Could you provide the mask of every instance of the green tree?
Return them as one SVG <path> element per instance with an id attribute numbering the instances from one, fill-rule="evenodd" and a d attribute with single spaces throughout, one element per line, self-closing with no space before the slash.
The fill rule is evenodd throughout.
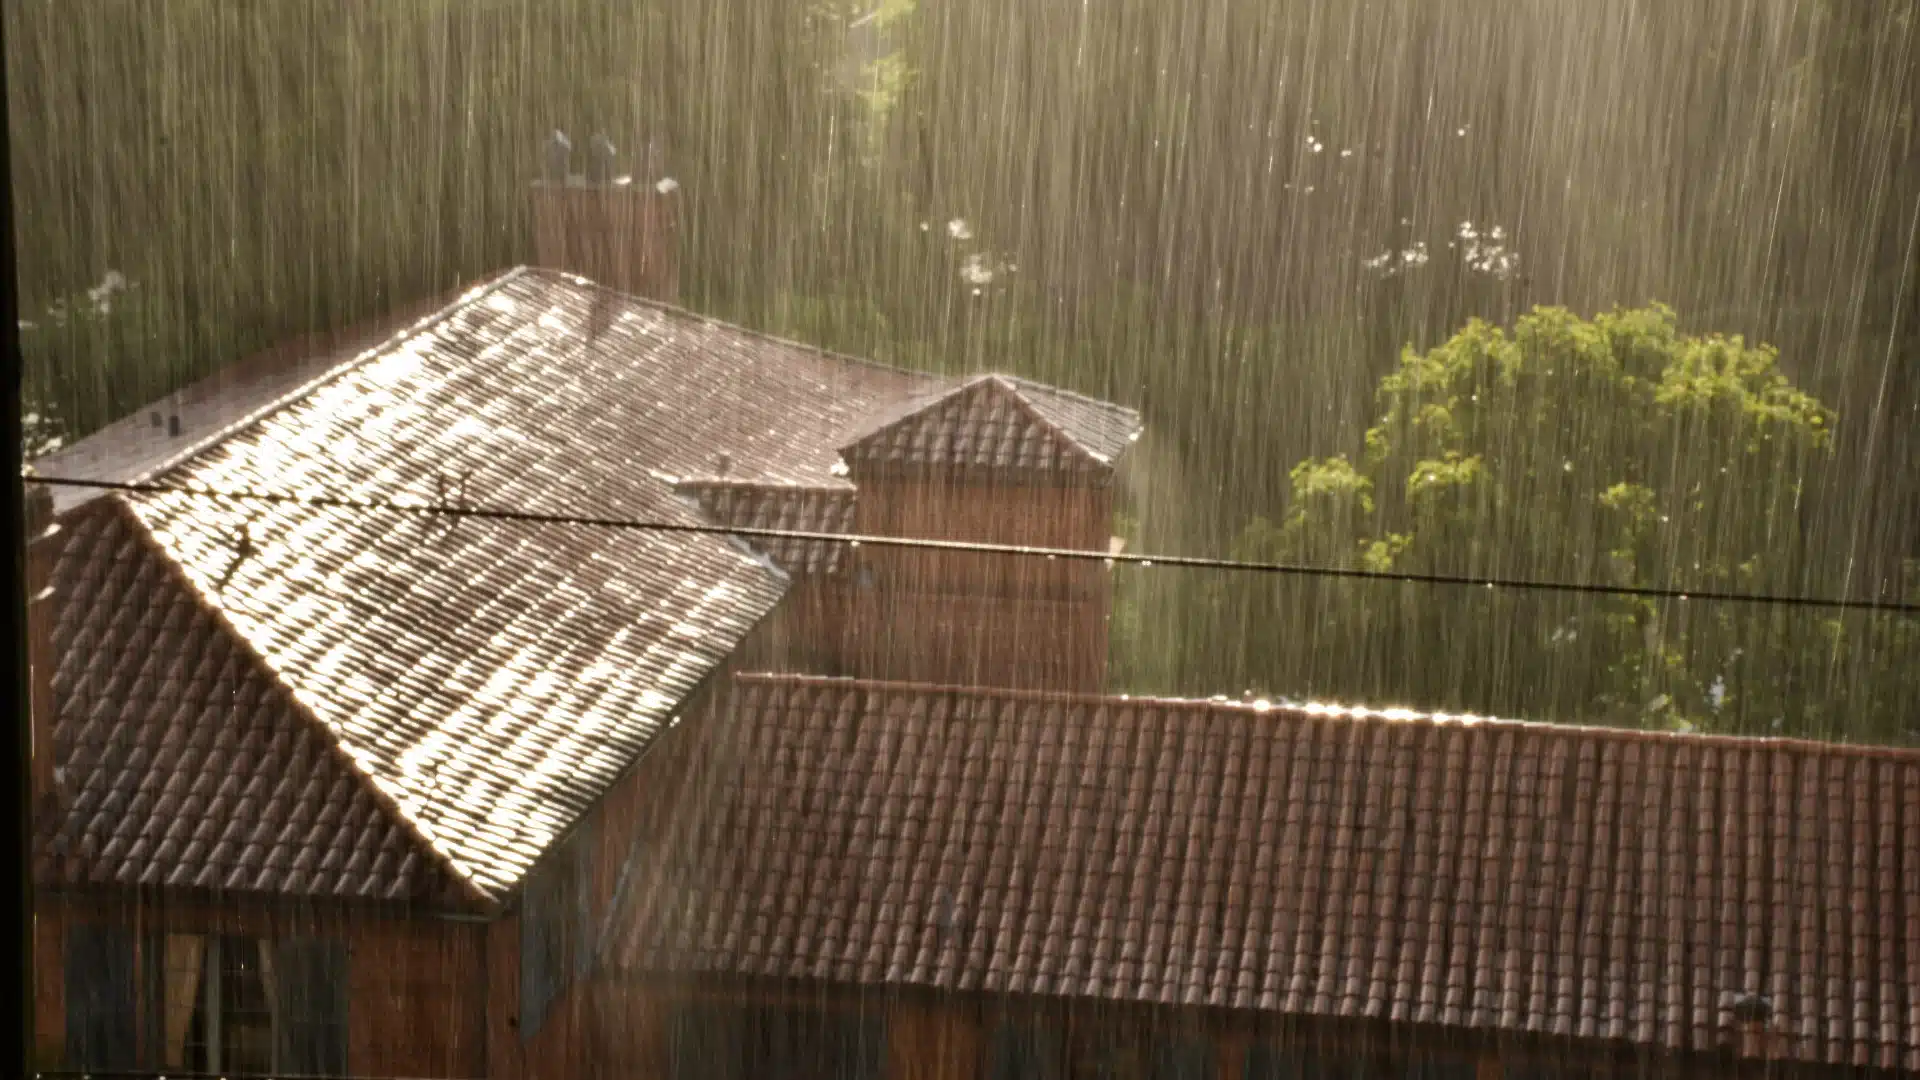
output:
<path id="1" fill-rule="evenodd" d="M 1780 374 L 1775 350 L 1731 336 L 1685 334 L 1668 308 L 1657 305 L 1583 319 L 1561 308 L 1538 308 L 1518 320 L 1511 333 L 1477 320 L 1426 354 L 1409 349 L 1379 387 L 1379 414 L 1360 455 L 1302 461 L 1292 470 L 1292 498 L 1279 525 L 1257 517 L 1237 537 L 1236 556 L 1375 570 L 1789 595 L 1837 592 L 1846 574 L 1808 545 L 1805 480 L 1830 451 L 1835 415 Z M 1266 673 L 1319 692 L 1399 697 L 1415 704 L 1630 725 L 1889 739 L 1909 738 L 1920 645 L 1914 619 L 1834 616 L 1808 608 L 1320 581 L 1242 592 L 1238 605 L 1243 641 L 1276 651 Z M 1319 639 L 1301 663 L 1292 659 L 1303 628 Z"/>

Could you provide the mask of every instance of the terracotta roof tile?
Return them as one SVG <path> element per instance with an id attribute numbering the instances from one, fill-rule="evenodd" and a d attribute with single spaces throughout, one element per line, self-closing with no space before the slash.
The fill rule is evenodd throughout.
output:
<path id="1" fill-rule="evenodd" d="M 489 897 L 512 888 L 536 855 L 577 817 L 655 734 L 676 705 L 785 592 L 787 576 L 724 537 L 478 520 L 413 519 L 292 504 L 252 505 L 161 493 L 128 498 L 135 527 L 69 550 L 65 566 L 101 565 L 72 582 L 90 593 L 63 608 L 69 710 L 104 709 L 120 725 L 216 724 L 238 703 L 194 697 L 214 654 L 183 648 L 198 608 L 157 608 L 139 623 L 148 649 L 128 651 L 124 618 L 110 604 L 141 560 L 124 557 L 148 537 L 181 571 L 185 587 L 273 676 L 274 690 L 313 715 L 368 781 L 456 872 Z M 862 419 L 933 385 L 933 380 L 783 342 L 672 309 L 610 294 L 574 277 L 528 270 L 510 272 L 373 350 L 315 376 L 278 402 L 218 397 L 209 416 L 254 409 L 154 478 L 170 483 L 421 502 L 458 500 L 525 510 L 600 513 L 691 524 L 702 517 L 673 491 L 678 479 L 712 473 L 720 457 L 739 479 L 771 488 L 846 489 L 837 448 Z M 845 496 L 820 494 L 764 512 L 817 511 L 826 525 L 845 513 Z M 196 792 L 196 813 L 233 797 Z"/>
<path id="2" fill-rule="evenodd" d="M 1107 472 L 1142 430 L 1138 414 L 1129 409 L 1005 375 L 983 375 L 933 386 L 866 421 L 840 448 L 850 467 L 960 467 Z"/>
<path id="3" fill-rule="evenodd" d="M 1734 1001 L 1764 992 L 1791 1057 L 1830 1062 L 1920 1066 L 1920 855 L 1920 753 L 1789 742 L 1670 736 L 1347 710 L 1073 697 L 781 676 L 745 676 L 711 712 L 685 724 L 685 772 L 644 871 L 653 886 L 624 906 L 607 962 L 634 970 L 707 971 L 1257 1009 L 1623 1041 L 1686 1051 L 1710 1051 L 1728 1040 Z"/>
<path id="4" fill-rule="evenodd" d="M 343 329 L 289 340 L 228 366 L 213 375 L 165 397 L 64 448 L 35 459 L 33 466 L 38 473 L 69 478 L 126 482 L 152 475 L 204 447 L 234 426 L 259 413 L 449 302 L 448 297 L 419 304 Z M 55 511 L 61 514 L 101 496 L 98 489 L 63 487 L 51 491 Z"/>
<path id="5" fill-rule="evenodd" d="M 680 480 L 675 489 L 692 500 L 714 524 L 744 528 L 842 534 L 853 531 L 857 493 L 850 484 L 842 487 L 802 487 L 713 478 Z M 742 542 L 766 554 L 785 571 L 794 575 L 836 573 L 841 567 L 846 545 L 829 542 L 743 537 Z"/>
<path id="6" fill-rule="evenodd" d="M 467 894 L 400 819 L 381 808 L 317 724 L 257 659 L 247 654 L 118 500 L 102 500 L 65 519 L 66 545 L 52 575 L 56 583 L 54 748 L 57 792 L 66 812 L 36 818 L 36 879 L 55 886 L 166 885 L 288 895 L 461 903 Z M 267 792 L 267 777 L 306 777 L 302 789 Z M 374 853 L 405 855 L 374 867 L 363 856 Z"/>

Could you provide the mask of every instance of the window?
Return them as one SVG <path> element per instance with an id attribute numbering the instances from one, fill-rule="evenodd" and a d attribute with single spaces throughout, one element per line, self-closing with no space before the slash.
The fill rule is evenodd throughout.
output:
<path id="1" fill-rule="evenodd" d="M 879 1080 L 884 1052 L 884 1024 L 879 1015 L 859 1010 L 697 1003 L 679 1009 L 671 1036 L 668 1075 L 672 1080 Z"/>
<path id="2" fill-rule="evenodd" d="M 160 1069 L 245 1073 L 346 1073 L 346 949 L 340 942 L 311 939 L 271 940 L 233 935 L 155 934 L 139 939 L 122 927 L 76 925 L 69 930 L 66 944 L 68 1065 L 86 1069 Z"/>
<path id="3" fill-rule="evenodd" d="M 65 1051 L 68 1067 L 88 1069 L 130 1069 L 138 1066 L 134 937 L 126 928 L 109 925 L 74 924 L 67 930 L 64 963 L 66 1020 Z"/>
<path id="4" fill-rule="evenodd" d="M 263 953 L 259 939 L 227 936 L 168 935 L 165 942 L 166 987 L 162 1014 L 165 1027 L 161 1067 L 200 1071 L 268 1072 L 274 1068 L 274 1005 L 270 988 L 270 950 Z"/>
<path id="5" fill-rule="evenodd" d="M 996 1026 L 988 1045 L 987 1080 L 1057 1080 L 1062 1074 L 1060 1041 L 1054 1030 L 1044 1025 L 1027 1020 L 1006 1019 Z"/>
<path id="6" fill-rule="evenodd" d="M 317 939 L 290 939 L 275 943 L 248 937 L 173 934 L 166 937 L 160 1067 L 200 1071 L 346 1073 L 346 950 L 341 943 Z"/>

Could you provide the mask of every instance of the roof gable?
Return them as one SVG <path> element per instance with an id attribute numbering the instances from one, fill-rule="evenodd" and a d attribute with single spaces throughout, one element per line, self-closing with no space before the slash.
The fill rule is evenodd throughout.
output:
<path id="1" fill-rule="evenodd" d="M 1140 415 L 1136 411 L 1069 391 L 1017 377 L 999 376 L 1046 422 L 1098 461 L 1112 466 L 1143 431 Z"/>
<path id="2" fill-rule="evenodd" d="M 933 389 L 875 418 L 841 446 L 841 454 L 852 466 L 1020 469 L 1072 472 L 1107 472 L 1140 429 L 1138 415 L 1131 410 L 1003 375 L 983 375 Z"/>
<path id="3" fill-rule="evenodd" d="M 685 726 L 684 797 L 668 800 L 641 869 L 650 886 L 617 913 L 608 962 L 630 971 L 702 972 L 1073 997 L 1443 1025 L 1713 1051 L 1741 995 L 1767 994 L 1792 1057 L 1920 1066 L 1920 1019 L 1903 1008 L 1916 991 L 1912 923 L 1919 914 L 1911 838 L 1920 827 L 1920 753 L 1721 738 L 1695 738 L 1332 709 L 1283 709 L 758 676 L 740 678 L 715 713 Z"/>
<path id="4" fill-rule="evenodd" d="M 477 899 L 357 772 L 287 691 L 201 599 L 118 500 L 109 498 L 65 519 L 51 576 L 50 618 L 58 662 L 52 677 L 57 805 L 36 820 L 35 877 L 44 884 L 173 888 L 320 898 L 418 902 L 471 907 Z"/>

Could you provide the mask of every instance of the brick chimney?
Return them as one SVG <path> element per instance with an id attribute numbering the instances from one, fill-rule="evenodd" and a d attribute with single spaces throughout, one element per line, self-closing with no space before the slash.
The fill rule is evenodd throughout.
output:
<path id="1" fill-rule="evenodd" d="M 679 289 L 677 250 L 677 183 L 665 174 L 652 143 L 644 148 L 632 173 L 618 169 L 618 150 L 605 135 L 595 135 L 588 145 L 584 169 L 575 172 L 572 143 L 563 132 L 555 131 L 544 149 L 541 173 L 532 190 L 536 266 L 578 274 L 615 290 L 669 303 L 678 303 Z"/>

